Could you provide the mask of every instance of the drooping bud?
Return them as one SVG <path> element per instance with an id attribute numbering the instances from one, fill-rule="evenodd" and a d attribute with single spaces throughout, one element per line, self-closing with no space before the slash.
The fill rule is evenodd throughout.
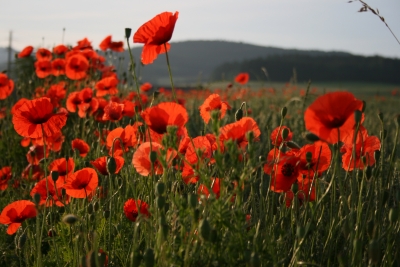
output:
<path id="1" fill-rule="evenodd" d="M 320 140 L 318 136 L 312 133 L 306 133 L 304 137 L 305 137 L 305 139 L 311 142 L 315 142 L 319 140 Z"/>

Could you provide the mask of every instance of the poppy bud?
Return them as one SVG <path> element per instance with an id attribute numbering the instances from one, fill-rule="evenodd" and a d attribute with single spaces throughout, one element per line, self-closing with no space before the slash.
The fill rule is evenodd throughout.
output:
<path id="1" fill-rule="evenodd" d="M 363 104 L 361 112 L 364 113 L 366 108 L 366 101 L 362 100 Z"/>
<path id="2" fill-rule="evenodd" d="M 304 237 L 305 233 L 305 228 L 302 226 L 298 226 L 296 230 L 296 232 L 297 238 L 302 239 Z"/>
<path id="3" fill-rule="evenodd" d="M 190 207 L 194 209 L 195 207 L 196 209 L 197 203 L 197 196 L 194 194 L 188 194 L 188 202 Z"/>
<path id="4" fill-rule="evenodd" d="M 157 159 L 157 152 L 155 151 L 151 151 L 149 156 L 151 163 L 152 163 L 154 164 Z"/>
<path id="5" fill-rule="evenodd" d="M 369 242 L 368 251 L 369 257 L 372 263 L 378 263 L 381 257 L 380 254 L 380 245 L 378 240 L 374 239 Z"/>
<path id="6" fill-rule="evenodd" d="M 305 139 L 311 142 L 315 142 L 319 140 L 320 140 L 318 136 L 312 133 L 306 133 L 305 135 Z"/>
<path id="7" fill-rule="evenodd" d="M 379 118 L 382 123 L 383 121 L 383 113 L 381 112 L 378 113 L 378 118 Z"/>
<path id="8" fill-rule="evenodd" d="M 17 246 L 19 248 L 17 249 L 22 249 L 24 245 L 25 244 L 27 239 L 27 235 L 24 233 L 19 237 L 18 242 Z"/>
<path id="9" fill-rule="evenodd" d="M 391 208 L 389 212 L 389 221 L 392 225 L 393 224 L 397 222 L 399 212 L 398 209 L 392 208 Z"/>
<path id="10" fill-rule="evenodd" d="M 114 157 L 108 157 L 107 160 L 107 170 L 109 174 L 114 174 L 116 170 L 117 166 L 116 165 L 116 161 Z"/>
<path id="11" fill-rule="evenodd" d="M 308 151 L 307 153 L 306 151 L 306 159 L 308 163 L 311 163 L 312 161 L 312 153 Z"/>
<path id="12" fill-rule="evenodd" d="M 129 39 L 131 35 L 131 30 L 132 32 L 131 28 L 125 28 L 125 38 Z"/>
<path id="13" fill-rule="evenodd" d="M 94 204 L 90 203 L 87 208 L 87 210 L 88 214 L 92 214 L 94 209 L 93 205 Z"/>
<path id="14" fill-rule="evenodd" d="M 110 211 L 109 210 L 105 210 L 103 213 L 104 218 L 107 219 L 110 217 Z"/>
<path id="15" fill-rule="evenodd" d="M 300 149 L 301 147 L 296 143 L 292 141 L 288 141 L 287 143 L 286 141 L 286 146 L 293 149 Z"/>
<path id="16" fill-rule="evenodd" d="M 165 192 L 165 184 L 163 182 L 159 181 L 156 185 L 156 194 L 160 196 Z"/>
<path id="17" fill-rule="evenodd" d="M 368 178 L 369 180 L 372 176 L 372 167 L 371 166 L 367 166 L 366 170 L 365 174 L 366 173 L 367 180 Z"/>
<path id="18" fill-rule="evenodd" d="M 99 210 L 100 205 L 99 202 L 95 202 L 94 205 L 94 209 L 95 211 Z"/>
<path id="19" fill-rule="evenodd" d="M 41 198 L 41 195 L 39 193 L 35 193 L 33 197 L 33 202 L 34 202 L 36 206 L 38 206 Z"/>
<path id="20" fill-rule="evenodd" d="M 54 182 L 56 182 L 58 179 L 59 175 L 58 171 L 52 171 L 51 173 L 51 177 Z"/>
<path id="21" fill-rule="evenodd" d="M 73 225 L 74 224 L 78 221 L 78 217 L 73 214 L 68 214 L 64 216 L 62 220 L 65 223 L 69 225 Z"/>
<path id="22" fill-rule="evenodd" d="M 212 228 L 210 235 L 210 240 L 213 244 L 214 243 L 216 242 L 218 237 L 217 230 L 213 229 Z"/>
<path id="23" fill-rule="evenodd" d="M 199 231 L 200 235 L 203 240 L 208 241 L 210 238 L 211 227 L 207 219 L 204 219 L 200 221 L 199 227 Z"/>
<path id="24" fill-rule="evenodd" d="M 159 210 L 163 209 L 163 208 L 165 204 L 165 198 L 162 196 L 158 196 L 157 198 L 156 196 L 156 201 L 158 209 L 161 209 Z"/>
<path id="25" fill-rule="evenodd" d="M 287 107 L 283 107 L 281 110 L 281 115 L 282 119 L 285 118 L 285 117 L 287 113 Z"/>
<path id="26" fill-rule="evenodd" d="M 155 263 L 154 262 L 154 253 L 153 249 L 149 248 L 145 251 L 145 252 L 143 256 L 143 259 L 146 267 L 153 267 Z"/>
<path id="27" fill-rule="evenodd" d="M 379 161 L 381 152 L 379 150 L 375 150 L 377 151 L 374 151 L 374 156 L 375 162 L 378 162 Z"/>
<path id="28" fill-rule="evenodd" d="M 134 263 L 130 265 L 133 266 L 139 266 L 142 259 L 142 256 L 140 252 L 139 248 L 137 249 L 133 252 L 132 252 L 130 256 L 131 260 L 131 262 Z"/>
<path id="29" fill-rule="evenodd" d="M 291 187 L 291 191 L 292 191 L 294 195 L 298 192 L 298 186 L 297 182 L 295 183 L 293 183 Z"/>
<path id="30" fill-rule="evenodd" d="M 235 112 L 235 120 L 238 121 L 243 117 L 243 111 L 241 108 L 239 109 Z"/>
<path id="31" fill-rule="evenodd" d="M 250 266 L 253 267 L 257 267 L 261 266 L 261 263 L 258 253 L 254 252 L 251 254 L 250 261 Z"/>
<path id="32" fill-rule="evenodd" d="M 199 219 L 200 214 L 200 210 L 199 209 L 195 209 L 193 215 L 194 220 L 196 223 Z"/>
<path id="33" fill-rule="evenodd" d="M 356 124 L 361 123 L 362 116 L 362 112 L 358 110 L 355 110 L 354 114 L 355 118 L 355 120 Z"/>
<path id="34" fill-rule="evenodd" d="M 287 128 L 283 128 L 281 134 L 282 139 L 285 140 L 286 140 L 287 136 L 288 138 L 289 133 L 289 129 Z"/>

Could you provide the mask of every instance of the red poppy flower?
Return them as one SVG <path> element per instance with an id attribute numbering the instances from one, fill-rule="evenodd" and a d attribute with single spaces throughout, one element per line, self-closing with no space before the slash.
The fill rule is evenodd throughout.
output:
<path id="1" fill-rule="evenodd" d="M 59 84 L 53 84 L 48 90 L 46 94 L 46 97 L 50 98 L 51 102 L 52 103 L 54 107 L 59 107 L 60 105 L 61 100 L 65 98 L 66 94 L 66 89 L 63 85 Z"/>
<path id="2" fill-rule="evenodd" d="M 21 107 L 25 102 L 29 101 L 29 100 L 25 98 L 22 98 L 18 100 L 14 105 L 11 110 L 11 114 L 14 114 L 17 109 L 19 109 L 19 107 Z"/>
<path id="3" fill-rule="evenodd" d="M 78 41 L 77 44 L 78 42 L 77 46 L 73 47 L 74 50 L 83 50 L 87 49 L 91 50 L 94 48 L 91 46 L 91 42 L 85 37 L 84 39 Z"/>
<path id="4" fill-rule="evenodd" d="M 79 80 L 85 78 L 87 75 L 87 71 L 89 67 L 89 63 L 85 56 L 81 54 L 76 54 L 69 57 L 68 57 L 65 68 L 65 73 L 68 78 L 72 80 Z"/>
<path id="5" fill-rule="evenodd" d="M 141 60 L 143 64 L 150 64 L 156 59 L 158 54 L 165 53 L 165 45 L 168 52 L 170 45 L 168 42 L 172 36 L 176 21 L 177 21 L 179 12 L 175 12 L 175 15 L 170 12 L 163 12 L 141 26 L 136 32 L 133 37 L 134 43 L 145 43 L 142 53 Z"/>
<path id="6" fill-rule="evenodd" d="M 217 200 L 220 196 L 220 179 L 218 178 L 214 178 L 212 179 L 211 188 L 215 195 Z M 203 184 L 201 184 L 198 189 L 198 194 L 202 194 L 204 195 L 208 198 L 210 194 L 208 187 Z"/>
<path id="7" fill-rule="evenodd" d="M 238 144 L 241 149 L 245 149 L 248 143 L 247 136 L 246 136 L 249 131 L 253 132 L 254 140 L 252 141 L 258 141 L 261 134 L 258 126 L 256 122 L 253 118 L 249 117 L 245 117 L 233 123 L 223 126 L 220 130 L 220 140 L 222 143 L 228 140 L 232 140 Z"/>
<path id="8" fill-rule="evenodd" d="M 227 110 L 231 108 L 227 102 L 221 100 L 220 96 L 217 94 L 213 94 L 208 97 L 200 107 L 200 114 L 206 124 L 208 123 L 211 118 L 211 112 L 215 110 L 219 110 L 220 114 L 219 118 L 222 119 L 225 115 Z"/>
<path id="9" fill-rule="evenodd" d="M 61 132 L 58 132 L 49 137 L 47 137 L 45 138 L 47 149 L 52 151 L 55 152 L 59 152 L 61 149 L 62 143 L 64 142 L 65 138 L 62 134 Z"/>
<path id="10" fill-rule="evenodd" d="M 33 46 L 29 46 L 25 47 L 18 55 L 18 58 L 22 58 L 29 57 L 31 54 L 33 50 Z"/>
<path id="11" fill-rule="evenodd" d="M 65 113 L 53 114 L 53 106 L 51 103 L 49 98 L 44 97 L 36 99 L 27 101 L 18 108 L 13 115 L 12 121 L 14 125 L 14 128 L 18 134 L 25 137 L 36 138 L 42 137 L 42 128 L 45 136 L 49 137 L 61 131 L 61 129 L 66 123 L 67 117 Z"/>
<path id="12" fill-rule="evenodd" d="M 106 145 L 109 150 L 109 155 L 111 156 L 115 155 L 122 156 L 123 154 L 122 147 L 124 148 L 125 152 L 129 150 L 129 147 L 134 147 L 140 143 L 143 139 L 143 135 L 139 132 L 138 127 L 143 124 L 139 122 L 135 122 L 134 125 L 128 125 L 124 128 L 120 127 L 116 128 L 108 133 L 106 140 Z M 112 148 L 114 145 L 114 154 L 112 154 Z M 120 143 L 122 140 L 122 144 Z"/>
<path id="13" fill-rule="evenodd" d="M 315 184 L 312 184 L 312 180 L 308 179 L 307 179 L 297 178 L 299 179 L 295 182 L 298 186 L 298 190 L 296 194 L 299 204 L 302 205 L 305 201 L 309 201 L 310 202 L 315 201 Z M 290 207 L 294 198 L 294 193 L 291 191 L 287 191 L 285 194 L 285 201 L 286 207 Z"/>
<path id="14" fill-rule="evenodd" d="M 99 97 L 109 95 L 114 95 L 118 93 L 118 89 L 117 87 L 118 83 L 118 79 L 112 76 L 111 77 L 107 77 L 103 79 L 96 83 L 95 87 L 97 91 L 96 92 L 96 96 Z"/>
<path id="15" fill-rule="evenodd" d="M 347 142 L 342 146 L 341 151 L 343 153 L 342 158 L 343 168 L 347 171 L 351 171 L 355 169 L 363 170 L 367 166 L 373 166 L 375 163 L 374 151 L 380 150 L 381 144 L 379 139 L 375 136 L 368 136 L 366 129 L 363 126 L 359 131 L 355 146 L 355 159 L 353 156 L 353 149 L 354 145 L 353 142 Z M 354 129 L 351 135 L 354 138 Z M 363 162 L 362 157 L 365 157 L 365 163 Z"/>
<path id="16" fill-rule="evenodd" d="M 4 167 L 0 169 L 0 190 L 3 190 L 7 189 L 8 185 L 8 182 L 11 178 L 12 173 L 11 172 L 11 167 Z"/>
<path id="17" fill-rule="evenodd" d="M 79 117 L 84 118 L 85 118 L 87 114 L 91 115 L 95 112 L 96 112 L 99 107 L 99 103 L 98 99 L 94 98 L 93 95 L 93 90 L 90 88 L 84 88 L 79 92 L 79 96 L 80 103 L 78 103 L 78 113 Z"/>
<path id="18" fill-rule="evenodd" d="M 151 165 L 152 165 L 150 159 L 150 152 L 153 151 L 159 153 L 159 151 L 162 147 L 163 146 L 158 143 L 154 142 L 145 142 L 140 145 L 135 152 L 133 156 L 132 163 L 138 173 L 144 176 L 149 176 L 152 170 Z M 158 175 L 163 173 L 163 169 L 157 158 L 157 160 L 153 163 L 154 173 Z"/>
<path id="19" fill-rule="evenodd" d="M 50 172 L 56 171 L 58 174 L 58 178 L 56 182 L 56 187 L 59 188 L 63 188 L 68 176 L 72 175 L 74 171 L 75 165 L 73 158 L 69 158 L 68 161 L 64 158 L 60 158 L 51 162 L 48 168 Z"/>
<path id="20" fill-rule="evenodd" d="M 11 235 L 15 233 L 21 225 L 23 221 L 27 219 L 36 217 L 37 213 L 34 203 L 30 201 L 24 200 L 20 200 L 12 203 L 6 206 L 1 213 L 0 218 L 0 223 L 3 224 L 8 225 L 7 234 Z"/>
<path id="21" fill-rule="evenodd" d="M 39 48 L 41 49 L 38 49 L 36 53 L 36 57 L 38 61 L 45 60 L 50 61 L 52 59 L 52 55 L 51 51 L 48 51 L 50 50 L 43 48 Z"/>
<path id="22" fill-rule="evenodd" d="M 124 104 L 120 104 L 116 102 L 110 101 L 109 103 L 104 109 L 103 121 L 109 121 L 107 120 L 114 121 L 118 121 L 122 119 L 123 115 Z"/>
<path id="23" fill-rule="evenodd" d="M 0 73 L 0 99 L 2 100 L 7 98 L 12 92 L 14 88 L 14 84 L 13 80 L 9 79 L 7 75 L 3 73 Z"/>
<path id="24" fill-rule="evenodd" d="M 35 165 L 29 164 L 24 170 L 21 175 L 22 177 L 23 178 L 30 181 L 38 181 L 42 179 L 44 175 L 44 171 L 41 169 L 39 165 Z"/>
<path id="25" fill-rule="evenodd" d="M 35 70 L 37 77 L 41 78 L 45 78 L 50 75 L 52 74 L 52 66 L 51 61 L 44 59 L 45 60 L 40 60 L 35 62 Z"/>
<path id="26" fill-rule="evenodd" d="M 110 35 L 108 36 L 101 42 L 99 46 L 102 51 L 105 51 L 110 47 L 111 41 L 112 36 Z"/>
<path id="27" fill-rule="evenodd" d="M 103 157 L 98 158 L 95 160 L 90 162 L 101 174 L 105 175 L 109 175 L 107 168 L 107 156 L 105 156 Z M 115 174 L 119 173 L 119 172 L 122 168 L 123 167 L 125 162 L 123 157 L 119 156 L 114 156 L 115 161 L 116 163 L 116 167 Z"/>
<path id="28" fill-rule="evenodd" d="M 51 62 L 52 68 L 52 75 L 56 76 L 57 77 L 65 74 L 65 60 L 63 59 L 57 58 L 59 59 L 55 59 Z"/>
<path id="29" fill-rule="evenodd" d="M 61 45 L 55 46 L 53 49 L 53 53 L 59 56 L 64 55 L 67 51 L 68 53 L 69 48 L 66 46 L 62 44 Z"/>
<path id="30" fill-rule="evenodd" d="M 247 73 L 239 73 L 235 78 L 235 82 L 236 82 L 243 85 L 247 83 L 249 80 L 249 74 Z"/>
<path id="31" fill-rule="evenodd" d="M 121 41 L 117 42 L 111 42 L 109 47 L 112 51 L 119 52 L 123 52 L 124 50 L 123 45 L 125 44 Z"/>
<path id="32" fill-rule="evenodd" d="M 75 198 L 85 198 L 93 192 L 97 188 L 98 184 L 98 177 L 96 171 L 92 168 L 84 168 L 80 170 L 68 176 L 68 177 L 64 186 L 68 195 Z"/>
<path id="33" fill-rule="evenodd" d="M 149 91 L 152 87 L 152 86 L 151 84 L 147 82 L 148 83 L 145 83 L 140 86 L 140 90 L 144 92 L 145 92 Z"/>
<path id="34" fill-rule="evenodd" d="M 90 150 L 90 147 L 84 140 L 77 138 L 73 140 L 72 139 L 71 146 L 73 150 L 78 150 L 80 156 L 84 158 L 84 156 L 85 158 Z"/>
<path id="35" fill-rule="evenodd" d="M 150 130 L 150 137 L 152 141 L 159 142 L 161 143 L 162 137 L 167 131 L 167 126 L 178 126 L 178 132 L 177 130 L 178 138 L 184 136 L 186 132 L 186 128 L 183 128 L 187 122 L 189 118 L 186 109 L 182 106 L 176 103 L 172 102 L 164 102 L 155 106 L 148 108 L 143 111 L 141 115 L 146 124 Z"/>
<path id="36" fill-rule="evenodd" d="M 30 148 L 26 155 L 26 156 L 28 163 L 32 164 L 33 165 L 38 165 L 40 162 L 44 157 L 44 147 L 39 145 L 34 145 L 30 147 Z M 48 157 L 49 153 L 49 149 L 46 149 L 46 158 Z"/>
<path id="37" fill-rule="evenodd" d="M 362 109 L 363 102 L 355 98 L 354 95 L 348 92 L 332 92 L 319 97 L 307 108 L 304 116 L 306 129 L 319 137 L 320 139 L 332 144 L 339 142 L 352 131 L 355 124 L 354 111 Z M 338 139 L 340 134 L 340 140 Z"/>
<path id="38" fill-rule="evenodd" d="M 64 206 L 64 204 L 62 203 L 68 204 L 69 202 L 69 196 L 65 196 L 65 199 L 62 199 L 62 188 L 57 186 L 57 190 L 54 183 L 50 176 L 45 179 L 43 179 L 37 183 L 31 191 L 30 195 L 31 195 L 33 198 L 35 194 L 39 194 L 40 198 L 39 205 L 46 205 L 46 207 L 50 207 L 54 204 L 60 207 Z"/>
<path id="39" fill-rule="evenodd" d="M 298 152 L 299 158 L 299 164 L 298 162 L 299 171 L 304 177 L 308 177 L 310 179 L 314 178 L 314 174 L 316 171 L 319 177 L 322 173 L 322 172 L 327 170 L 331 163 L 331 151 L 329 147 L 326 143 L 321 141 L 317 141 L 317 142 L 303 146 Z M 311 155 L 310 161 L 307 160 L 307 153 Z"/>
<path id="40" fill-rule="evenodd" d="M 141 200 L 128 199 L 125 203 L 124 206 L 124 212 L 127 218 L 133 222 L 135 222 L 140 213 L 142 215 L 146 217 L 148 217 L 152 214 L 148 211 L 149 205 L 145 202 Z"/>
<path id="41" fill-rule="evenodd" d="M 71 92 L 68 96 L 66 103 L 66 107 L 69 112 L 76 112 L 77 106 L 82 102 L 80 97 L 79 92 Z"/>
<path id="42" fill-rule="evenodd" d="M 271 133 L 270 139 L 273 145 L 279 147 L 283 141 L 284 142 L 291 141 L 293 136 L 293 134 L 288 127 L 284 126 L 275 128 Z M 289 133 L 287 137 L 283 140 L 282 135 L 282 133 L 283 129 L 287 129 Z"/>

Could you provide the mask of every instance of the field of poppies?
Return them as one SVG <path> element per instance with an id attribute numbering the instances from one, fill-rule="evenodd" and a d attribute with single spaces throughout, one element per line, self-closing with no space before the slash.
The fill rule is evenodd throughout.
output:
<path id="1" fill-rule="evenodd" d="M 168 52 L 178 13 L 163 12 L 144 24 L 131 36 L 131 29 L 125 29 L 127 49 L 132 42 L 144 44 L 141 60 L 130 57 L 132 67 L 124 73 L 118 73 L 108 60 L 124 50 L 124 41 L 115 42 L 110 35 L 99 44 L 102 51 L 95 51 L 86 37 L 73 46 L 61 44 L 51 49 L 27 47 L 17 55 L 13 75 L 0 72 L 0 266 L 400 266 L 400 209 L 399 94 L 396 90 L 386 97 L 359 99 L 347 91 L 325 92 L 312 86 L 301 88 L 290 82 L 281 88 L 266 87 L 250 88 L 248 73 L 239 73 L 233 81 L 220 88 L 183 90 L 174 87 Z M 150 64 L 158 57 L 165 57 L 172 84 L 167 88 L 154 88 L 151 84 L 139 80 L 136 75 L 137 64 Z"/>

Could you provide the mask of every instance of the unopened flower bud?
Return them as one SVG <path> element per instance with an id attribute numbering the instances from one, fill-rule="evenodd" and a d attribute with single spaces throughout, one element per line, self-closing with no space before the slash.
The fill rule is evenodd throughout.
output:
<path id="1" fill-rule="evenodd" d="M 33 201 L 37 207 L 39 204 L 41 199 L 41 195 L 39 193 L 35 193 L 33 197 Z"/>
<path id="2" fill-rule="evenodd" d="M 242 119 L 243 115 L 243 111 L 240 107 L 236 112 L 235 115 L 235 121 L 240 121 L 238 120 Z"/>
<path id="3" fill-rule="evenodd" d="M 281 117 L 284 118 L 285 118 L 285 117 L 287 113 L 287 107 L 283 107 L 281 110 Z"/>
<path id="4" fill-rule="evenodd" d="M 306 133 L 305 135 L 305 139 L 311 142 L 315 142 L 319 140 L 320 140 L 318 136 L 312 133 Z"/>
<path id="5" fill-rule="evenodd" d="M 131 34 L 131 30 L 132 32 L 131 28 L 125 28 L 125 38 L 128 38 L 126 39 L 130 38 Z"/>
<path id="6" fill-rule="evenodd" d="M 312 154 L 309 150 L 307 153 L 306 151 L 306 159 L 308 163 L 311 163 L 312 161 Z"/>
<path id="7" fill-rule="evenodd" d="M 154 163 L 156 162 L 157 158 L 157 152 L 155 151 L 151 151 L 149 156 L 150 158 L 151 163 L 155 164 Z"/>
<path id="8" fill-rule="evenodd" d="M 288 138 L 289 133 L 289 129 L 287 128 L 283 128 L 281 134 L 282 139 L 285 140 L 286 140 L 287 136 Z"/>
<path id="9" fill-rule="evenodd" d="M 69 225 L 73 225 L 74 224 L 78 221 L 78 217 L 76 215 L 72 214 L 68 214 L 66 215 L 62 218 L 62 220 L 63 222 Z"/>
<path id="10" fill-rule="evenodd" d="M 211 227 L 207 219 L 204 219 L 200 221 L 199 227 L 199 231 L 200 235 L 203 240 L 208 241 L 210 239 Z"/>
<path id="11" fill-rule="evenodd" d="M 116 165 L 116 161 L 114 157 L 108 157 L 107 160 L 107 170 L 109 174 L 114 174 L 116 171 L 117 166 Z"/>
<path id="12" fill-rule="evenodd" d="M 160 181 L 156 184 L 156 194 L 160 196 L 164 194 L 163 193 L 165 192 L 165 183 L 164 183 Z"/>
<path id="13" fill-rule="evenodd" d="M 57 171 L 52 171 L 51 173 L 51 177 L 54 182 L 56 182 L 57 181 L 59 176 L 59 172 Z"/>

